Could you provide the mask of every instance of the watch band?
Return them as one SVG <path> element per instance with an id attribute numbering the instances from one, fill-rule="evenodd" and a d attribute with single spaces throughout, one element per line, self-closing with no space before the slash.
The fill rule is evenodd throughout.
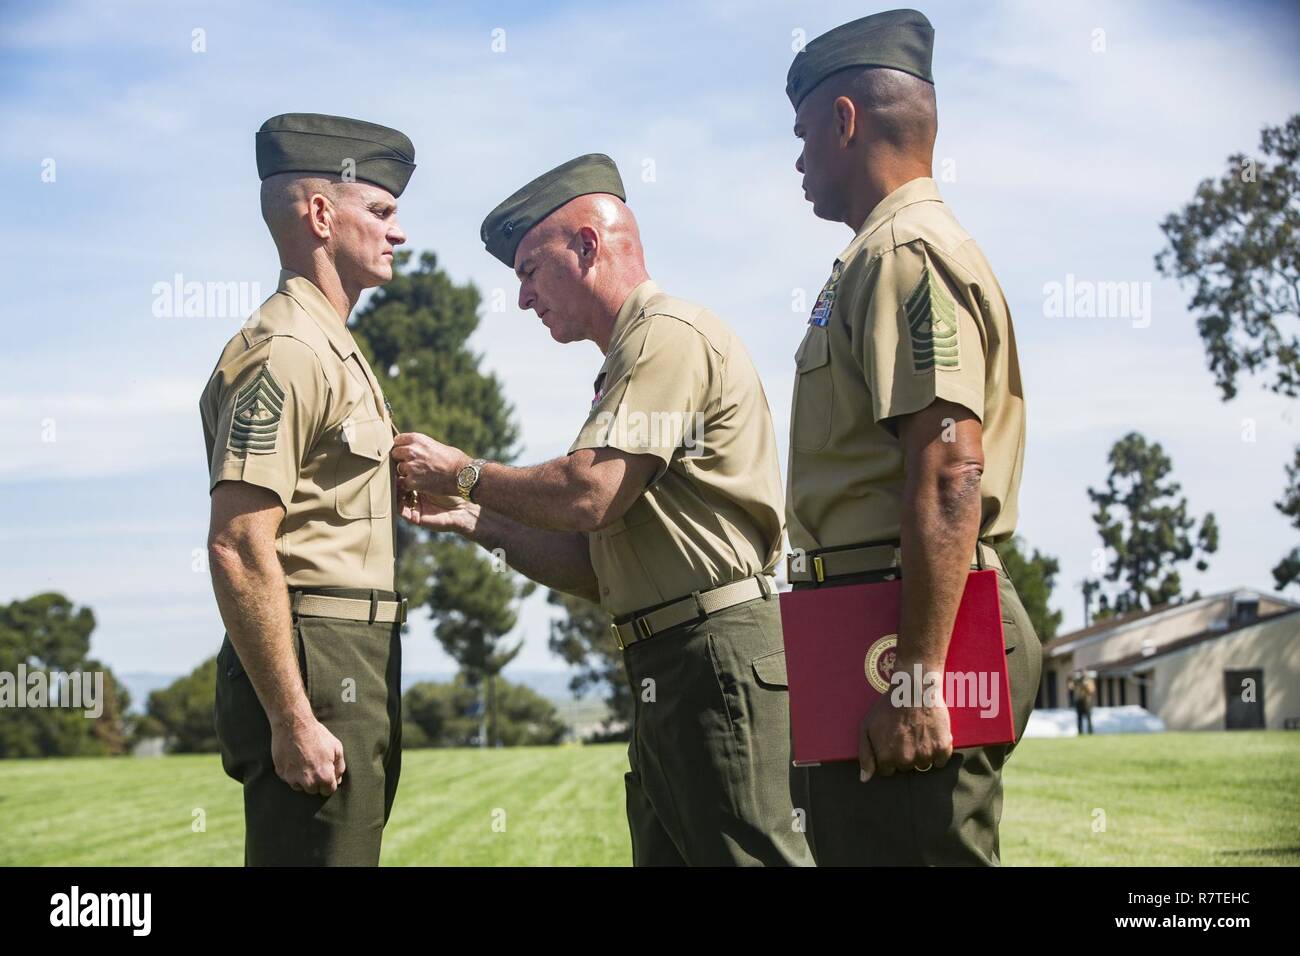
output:
<path id="1" fill-rule="evenodd" d="M 473 459 L 461 472 L 472 469 L 472 476 L 468 482 L 461 482 L 459 474 L 457 484 L 459 495 L 467 501 L 472 501 L 472 494 L 481 476 L 483 466 L 487 463 L 485 458 Z"/>

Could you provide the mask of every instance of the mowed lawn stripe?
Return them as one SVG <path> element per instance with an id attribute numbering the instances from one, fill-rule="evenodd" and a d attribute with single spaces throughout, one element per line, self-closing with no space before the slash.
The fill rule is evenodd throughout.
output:
<path id="1" fill-rule="evenodd" d="M 1128 734 L 1023 742 L 1006 766 L 1001 858 L 1007 865 L 1300 865 L 1300 734 L 1274 732 Z M 393 815 L 384 837 L 384 865 L 627 865 L 631 848 L 624 816 L 625 744 L 578 747 L 407 751 Z M 216 755 L 188 755 L 153 759 L 73 759 L 0 761 L 0 865 L 239 865 L 243 859 L 242 790 L 223 773 Z M 194 809 L 205 811 L 206 832 L 192 832 Z M 492 829 L 495 809 L 505 810 L 503 833 Z"/>
<path id="2" fill-rule="evenodd" d="M 1005 768 L 1006 800 L 1002 831 L 1003 859 L 1007 864 L 1152 865 L 1296 864 L 1300 856 L 1300 735 L 1272 732 L 1227 732 L 1097 736 L 1059 740 L 1024 740 Z"/>
<path id="3" fill-rule="evenodd" d="M 622 766 L 626 759 L 620 747 L 588 747 L 580 748 L 525 748 L 463 753 L 489 771 L 471 781 L 472 787 L 438 788 L 430 784 L 442 771 L 441 752 L 426 751 L 404 754 L 402 785 L 385 839 L 384 864 L 455 863 L 461 865 L 571 865 L 620 864 L 630 861 L 630 846 L 623 821 Z M 411 804 L 406 803 L 413 792 L 418 794 Z"/>

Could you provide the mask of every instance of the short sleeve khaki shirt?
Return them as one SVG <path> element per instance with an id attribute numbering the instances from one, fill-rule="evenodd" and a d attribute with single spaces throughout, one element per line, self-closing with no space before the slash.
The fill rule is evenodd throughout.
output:
<path id="1" fill-rule="evenodd" d="M 621 519 L 589 536 L 591 558 L 600 586 L 602 607 L 617 617 L 763 572 L 771 573 L 780 555 L 783 503 L 774 431 L 762 383 L 743 344 L 715 314 L 697 305 L 664 294 L 649 280 L 633 290 L 618 314 L 587 422 L 569 450 L 610 447 L 659 459 L 655 479 Z"/>
<path id="2" fill-rule="evenodd" d="M 282 270 L 278 288 L 227 344 L 199 401 L 213 489 L 220 481 L 243 481 L 272 491 L 287 511 L 276 540 L 289 586 L 394 589 L 394 485 L 389 454 L 395 432 L 378 381 L 339 315 L 312 281 Z"/>
<path id="3" fill-rule="evenodd" d="M 883 199 L 839 258 L 815 304 L 796 361 L 788 473 L 787 518 L 791 547 L 805 551 L 900 539 L 904 456 L 892 420 L 922 410 L 940 398 L 966 407 L 981 420 L 985 466 L 981 483 L 981 538 L 998 542 L 1014 533 L 1024 449 L 1025 417 L 1022 383 L 1008 306 L 989 263 L 943 202 L 932 178 L 917 178 Z"/>

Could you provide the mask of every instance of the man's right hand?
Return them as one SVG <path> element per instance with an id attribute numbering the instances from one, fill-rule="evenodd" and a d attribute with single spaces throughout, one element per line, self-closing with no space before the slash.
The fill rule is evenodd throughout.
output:
<path id="1" fill-rule="evenodd" d="M 296 791 L 331 796 L 341 784 L 345 769 L 345 764 L 342 744 L 314 715 L 288 725 L 272 721 L 272 756 L 277 776 Z"/>
<path id="2" fill-rule="evenodd" d="M 431 531 L 449 531 L 471 538 L 476 527 L 479 513 L 479 506 L 458 496 L 439 495 L 420 492 L 414 495 L 408 491 L 404 496 L 401 512 L 402 517 L 409 522 Z"/>

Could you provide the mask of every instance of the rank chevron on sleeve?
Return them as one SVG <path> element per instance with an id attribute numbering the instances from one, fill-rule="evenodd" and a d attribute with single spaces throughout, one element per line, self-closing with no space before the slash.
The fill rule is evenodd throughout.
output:
<path id="1" fill-rule="evenodd" d="M 910 333 L 915 372 L 926 372 L 936 367 L 957 369 L 959 360 L 958 329 L 954 301 L 927 266 L 917 285 L 909 296 L 904 306 Z"/>
<path id="2" fill-rule="evenodd" d="M 281 418 L 285 393 L 271 372 L 268 365 L 263 364 L 254 379 L 241 388 L 237 396 L 229 443 L 230 449 L 258 453 L 274 452 L 278 429 Z"/>

